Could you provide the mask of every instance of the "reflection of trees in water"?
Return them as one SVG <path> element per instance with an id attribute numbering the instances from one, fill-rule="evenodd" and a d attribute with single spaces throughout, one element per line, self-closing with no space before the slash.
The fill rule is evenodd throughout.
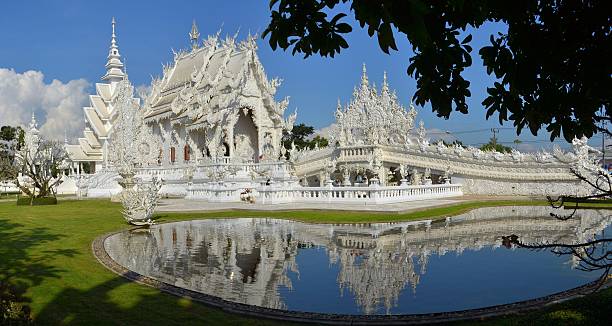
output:
<path id="1" fill-rule="evenodd" d="M 298 250 L 318 246 L 326 246 L 330 263 L 340 265 L 337 280 L 341 293 L 346 289 L 354 295 L 357 304 L 365 314 L 377 313 L 383 309 L 388 313 L 396 306 L 403 290 L 409 286 L 415 292 L 426 267 L 431 254 L 442 255 L 449 252 L 461 253 L 466 250 L 478 250 L 482 248 L 502 245 L 502 234 L 521 234 L 531 242 L 563 243 L 580 241 L 604 229 L 610 222 L 609 217 L 597 211 L 580 212 L 574 219 L 560 222 L 546 217 L 551 211 L 546 207 L 498 207 L 481 209 L 447 219 L 447 223 L 387 223 L 356 225 L 313 225 L 281 220 L 252 219 L 212 220 L 186 222 L 155 226 L 145 233 L 123 233 L 113 236 L 113 241 L 107 240 L 106 247 L 111 257 L 128 268 L 161 281 L 242 303 L 280 309 L 287 308 L 278 291 L 282 287 L 292 290 L 292 282 L 287 272 L 299 273 L 296 261 Z"/>
<path id="2" fill-rule="evenodd" d="M 544 250 L 549 250 L 553 253 L 559 256 L 570 256 L 572 261 L 572 267 L 580 270 L 589 272 L 602 271 L 598 284 L 593 291 L 595 291 L 608 280 L 612 266 L 612 252 L 609 248 L 612 238 L 607 238 L 603 231 L 598 235 L 597 233 L 583 234 L 573 241 L 566 242 L 560 241 L 540 241 L 532 242 L 527 240 L 514 234 L 502 237 L 502 242 L 505 247 L 510 248 L 516 247 L 539 251 Z M 569 218 L 563 217 L 559 219 L 566 222 Z M 606 220 L 609 224 L 611 216 L 607 216 Z M 576 215 L 576 210 L 573 211 L 572 218 Z"/>
<path id="3" fill-rule="evenodd" d="M 596 290 L 608 280 L 612 266 L 612 252 L 609 248 L 612 238 L 604 233 L 598 234 L 597 230 L 605 230 L 605 225 L 591 233 L 582 231 L 574 241 L 530 241 L 523 235 L 512 234 L 508 236 L 504 236 L 502 242 L 508 248 L 518 247 L 533 250 L 548 250 L 559 256 L 571 256 L 573 267 L 587 272 L 602 271 Z M 556 210 L 549 214 L 554 220 L 565 221 L 575 219 L 580 205 L 609 203 L 612 198 L 612 177 L 609 172 L 600 168 L 596 158 L 592 164 L 573 166 L 570 171 L 583 183 L 590 187 L 591 191 L 586 195 L 566 195 L 553 198 L 549 196 L 547 198 L 551 207 Z M 610 222 L 612 215 L 608 215 L 600 221 L 607 226 Z M 570 209 L 570 214 L 563 210 L 567 205 Z"/>

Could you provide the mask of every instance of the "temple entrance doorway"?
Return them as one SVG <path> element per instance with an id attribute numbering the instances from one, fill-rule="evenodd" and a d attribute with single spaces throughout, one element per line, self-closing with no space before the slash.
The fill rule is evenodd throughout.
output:
<path id="1" fill-rule="evenodd" d="M 234 127 L 234 157 L 247 161 L 257 161 L 259 153 L 258 148 L 258 131 L 253 119 L 252 111 L 250 110 L 245 114 L 245 110 L 240 110 L 239 117 Z"/>

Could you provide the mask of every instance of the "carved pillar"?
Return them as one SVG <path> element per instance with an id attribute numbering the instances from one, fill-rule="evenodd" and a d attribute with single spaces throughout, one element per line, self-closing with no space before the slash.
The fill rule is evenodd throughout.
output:
<path id="1" fill-rule="evenodd" d="M 386 186 L 387 184 L 387 177 L 388 179 L 387 171 L 384 166 L 385 165 L 381 164 L 378 170 L 378 173 L 381 186 Z"/>
<path id="2" fill-rule="evenodd" d="M 319 186 L 322 187 L 324 186 L 325 178 L 326 180 L 325 172 L 320 172 L 318 177 L 319 179 Z"/>

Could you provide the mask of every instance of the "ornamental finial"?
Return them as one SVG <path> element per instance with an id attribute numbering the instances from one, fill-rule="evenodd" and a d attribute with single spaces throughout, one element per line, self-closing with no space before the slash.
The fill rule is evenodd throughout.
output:
<path id="1" fill-rule="evenodd" d="M 369 85 L 366 68 L 366 64 L 364 63 L 363 62 L 362 69 L 362 74 L 361 83 L 363 88 L 367 87 Z"/>
<path id="2" fill-rule="evenodd" d="M 116 22 L 115 17 L 112 17 L 112 36 L 114 39 L 115 35 L 115 28 Z"/>
<path id="3" fill-rule="evenodd" d="M 190 30 L 189 36 L 192 44 L 192 48 L 195 49 L 198 47 L 198 41 L 200 36 L 195 19 L 194 19 L 192 23 L 191 32 Z"/>
<path id="4" fill-rule="evenodd" d="M 34 112 L 33 110 L 32 112 L 30 125 L 30 129 L 36 129 L 37 127 L 37 123 Z"/>
<path id="5" fill-rule="evenodd" d="M 381 91 L 386 92 L 388 92 L 389 88 L 388 87 L 387 74 L 385 70 L 383 73 L 383 82 L 382 86 Z"/>
<path id="6" fill-rule="evenodd" d="M 112 28 L 111 41 L 111 45 L 109 49 L 109 53 L 107 57 L 107 62 L 105 66 L 107 71 L 106 73 L 101 79 L 111 83 L 120 81 L 124 78 L 124 74 L 123 70 L 124 66 L 121 60 L 121 56 L 119 50 L 116 39 L 116 19 L 113 17 L 111 21 Z"/>

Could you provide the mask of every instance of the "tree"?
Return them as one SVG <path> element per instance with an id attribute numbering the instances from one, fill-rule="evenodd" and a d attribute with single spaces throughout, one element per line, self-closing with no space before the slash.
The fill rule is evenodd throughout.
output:
<path id="1" fill-rule="evenodd" d="M 286 149 L 291 149 L 292 143 L 295 144 L 296 148 L 300 150 L 310 145 L 308 139 L 314 132 L 314 127 L 306 125 L 302 123 L 301 124 L 295 125 L 290 133 L 284 132 L 282 140 L 283 144 Z"/>
<path id="2" fill-rule="evenodd" d="M 315 135 L 310 142 L 311 144 L 310 148 L 319 147 L 319 148 L 326 147 L 329 145 L 329 141 L 326 138 L 319 135 Z"/>
<path id="3" fill-rule="evenodd" d="M 20 149 L 23 144 L 24 134 L 22 127 L 1 126 L 0 130 L 0 181 L 4 182 L 16 180 L 15 179 L 18 173 L 15 164 L 15 158 L 16 152 Z"/>
<path id="4" fill-rule="evenodd" d="M 22 192 L 32 198 L 55 197 L 55 189 L 62 181 L 61 179 L 62 167 L 68 158 L 68 155 L 62 142 L 46 140 L 37 137 L 30 141 L 26 141 L 17 153 L 15 161 L 15 172 L 21 172 L 23 177 L 14 179 L 15 184 L 19 187 Z"/>
<path id="5" fill-rule="evenodd" d="M 30 315 L 30 308 L 24 303 L 25 299 L 22 297 L 17 289 L 4 280 L 0 280 L 0 324 L 7 325 L 28 325 L 33 324 Z"/>
<path id="6" fill-rule="evenodd" d="M 497 138 L 491 138 L 489 142 L 490 143 L 485 144 L 480 147 L 481 150 L 486 151 L 494 151 L 504 153 L 510 153 L 512 150 L 512 148 L 498 143 L 496 139 Z"/>
<path id="7" fill-rule="evenodd" d="M 7 141 L 13 141 L 13 140 L 17 142 L 17 150 L 23 144 L 24 140 L 24 133 L 23 129 L 19 126 L 15 127 L 9 126 L 3 126 L 1 127 L 0 128 L 0 140 Z"/>
<path id="8" fill-rule="evenodd" d="M 16 143 L 14 140 L 10 141 L 0 140 L 0 182 L 7 183 L 5 182 L 12 183 L 16 178 L 18 173 L 15 164 L 15 151 Z"/>
<path id="9" fill-rule="evenodd" d="M 487 90 L 488 95 L 482 103 L 487 110 L 487 118 L 497 114 L 500 123 L 511 120 L 519 133 L 527 127 L 535 136 L 542 127 L 551 132 L 551 140 L 563 136 L 567 141 L 584 136 L 590 137 L 597 132 L 611 133 L 601 123 L 611 120 L 612 84 L 612 30 L 612 13 L 606 0 L 583 1 L 541 0 L 537 1 L 455 0 L 438 1 L 416 0 L 299 0 L 270 0 L 271 20 L 262 37 L 267 38 L 272 49 L 292 49 L 293 54 L 333 56 L 349 46 L 344 36 L 352 31 L 352 27 L 342 20 L 350 13 L 371 37 L 376 34 L 381 50 L 386 53 L 391 49 L 398 51 L 395 41 L 396 34 L 405 36 L 411 44 L 413 51 L 407 73 L 417 79 L 417 90 L 412 98 L 420 105 L 429 102 L 437 115 L 448 119 L 453 110 L 468 114 L 466 98 L 471 96 L 470 82 L 463 77 L 464 70 L 472 64 L 471 33 L 463 38 L 462 33 L 468 28 L 480 28 L 485 22 L 503 22 L 508 26 L 507 31 L 490 36 L 490 44 L 481 48 L 478 52 L 489 75 L 493 75 L 496 80 Z M 340 4 L 350 4 L 350 10 Z"/>
<path id="10" fill-rule="evenodd" d="M 306 125 L 302 123 L 301 124 L 295 125 L 290 133 L 284 132 L 282 140 L 283 146 L 288 150 L 292 149 L 292 144 L 294 144 L 297 150 L 308 148 L 312 149 L 316 147 L 325 147 L 329 145 L 329 141 L 324 137 L 317 135 L 311 138 L 314 133 L 314 127 Z"/>

